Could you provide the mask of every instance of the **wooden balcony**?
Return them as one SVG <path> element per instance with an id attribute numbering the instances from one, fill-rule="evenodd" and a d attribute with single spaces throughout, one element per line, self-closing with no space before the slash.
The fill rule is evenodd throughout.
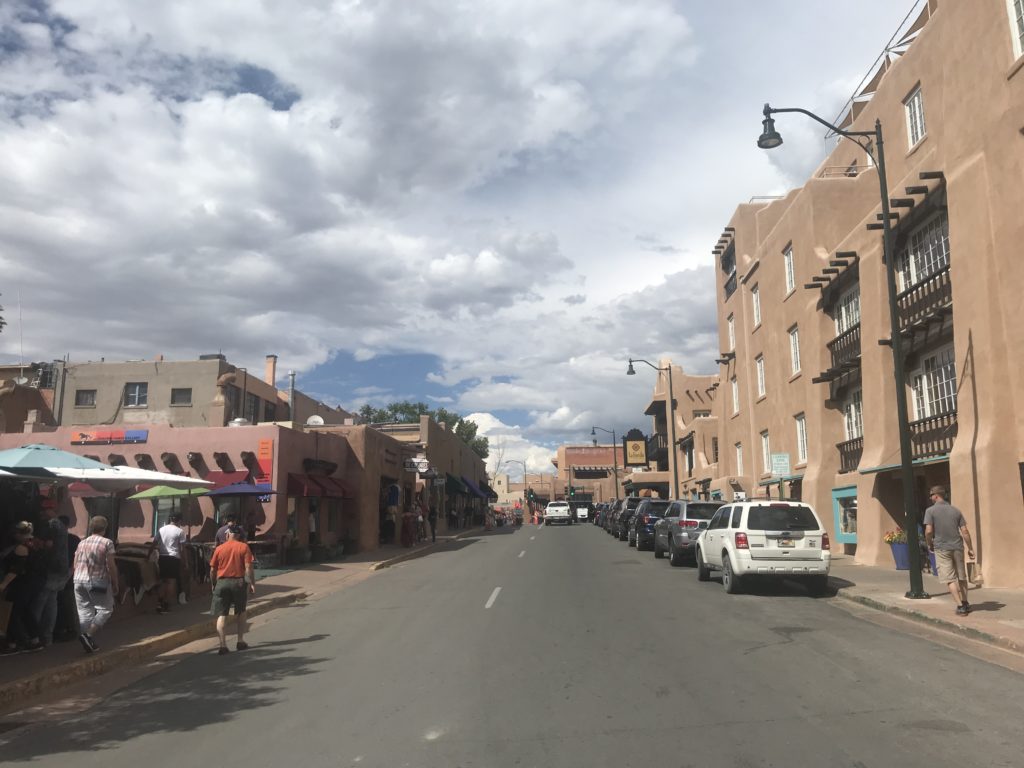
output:
<path id="1" fill-rule="evenodd" d="M 831 354 L 832 368 L 837 369 L 843 367 L 845 363 L 859 361 L 861 354 L 861 325 L 858 323 L 840 334 L 827 344 Z"/>
<path id="2" fill-rule="evenodd" d="M 649 461 L 658 463 L 667 462 L 668 456 L 668 443 L 667 436 L 663 433 L 655 433 L 649 438 L 647 446 Z"/>
<path id="3" fill-rule="evenodd" d="M 910 422 L 909 426 L 911 434 L 912 458 L 918 459 L 947 454 L 951 451 L 957 432 L 957 415 L 954 411 L 949 413 L 941 414 Z"/>
<path id="4" fill-rule="evenodd" d="M 863 450 L 863 437 L 859 437 L 837 444 L 840 455 L 840 472 L 844 473 L 856 471 L 859 465 Z"/>
<path id="5" fill-rule="evenodd" d="M 897 313 L 901 331 L 924 325 L 933 318 L 940 317 L 952 307 L 952 290 L 949 265 L 896 295 Z"/>

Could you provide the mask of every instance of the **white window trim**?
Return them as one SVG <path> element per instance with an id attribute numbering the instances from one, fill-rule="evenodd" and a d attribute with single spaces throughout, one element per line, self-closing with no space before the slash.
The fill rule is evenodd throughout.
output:
<path id="1" fill-rule="evenodd" d="M 734 351 L 736 347 L 735 320 L 734 315 L 730 314 L 727 320 L 728 333 L 729 351 Z"/>
<path id="2" fill-rule="evenodd" d="M 838 336 L 859 324 L 861 320 L 860 293 L 859 285 L 843 293 L 838 301 L 835 320 L 836 324 L 836 335 Z"/>
<path id="3" fill-rule="evenodd" d="M 742 443 L 736 443 L 734 446 L 736 455 L 737 473 L 738 477 L 744 475 L 743 468 L 743 450 Z"/>
<path id="4" fill-rule="evenodd" d="M 1024 0 L 1007 0 L 1007 4 L 1010 21 L 1011 35 L 1015 59 L 1024 55 Z"/>
<path id="5" fill-rule="evenodd" d="M 786 295 L 794 291 L 796 287 L 795 278 L 795 272 L 792 247 L 790 245 L 784 252 L 784 264 L 786 287 Z"/>
<path id="6" fill-rule="evenodd" d="M 793 375 L 800 373 L 801 369 L 801 363 L 799 345 L 799 330 L 797 326 L 793 326 L 789 331 L 791 359 L 791 371 Z"/>
<path id="7" fill-rule="evenodd" d="M 130 382 L 125 384 L 123 399 L 123 407 L 128 408 L 146 408 L 148 405 L 148 382 Z M 134 402 L 130 402 L 129 391 L 129 387 L 135 387 Z M 139 402 L 141 392 L 145 389 L 145 402 Z"/>
<path id="8" fill-rule="evenodd" d="M 756 371 L 757 375 L 757 391 L 759 397 L 765 396 L 766 392 L 765 374 L 764 359 L 763 355 L 759 355 L 755 360 Z"/>
<path id="9" fill-rule="evenodd" d="M 733 403 L 733 414 L 738 414 L 740 409 L 739 406 L 739 390 L 737 378 L 734 375 L 730 381 L 731 385 L 731 391 Z"/>
<path id="10" fill-rule="evenodd" d="M 768 430 L 765 430 L 760 433 L 762 452 L 763 474 L 771 474 L 771 455 L 770 436 Z"/>
<path id="11" fill-rule="evenodd" d="M 898 290 L 903 291 L 917 285 L 943 269 L 950 263 L 951 256 L 948 215 L 945 211 L 940 211 L 923 222 L 912 230 L 909 234 L 906 247 L 898 254 L 895 265 Z M 927 235 L 934 234 L 933 229 L 940 233 L 938 239 L 927 240 Z"/>
<path id="12" fill-rule="evenodd" d="M 852 392 L 850 396 L 846 401 L 843 408 L 844 430 L 845 436 L 847 441 L 863 437 L 863 409 L 862 390 L 859 389 Z"/>
<path id="13" fill-rule="evenodd" d="M 806 415 L 802 413 L 795 416 L 796 427 L 797 433 L 798 463 L 803 464 L 808 461 L 808 447 L 807 442 L 806 419 Z"/>
<path id="14" fill-rule="evenodd" d="M 751 288 L 753 325 L 756 329 L 761 323 L 761 305 L 759 295 L 759 285 L 755 285 Z"/>
<path id="15" fill-rule="evenodd" d="M 917 85 L 904 101 L 906 119 L 908 135 L 908 143 L 911 148 L 915 146 L 928 136 L 923 105 L 923 96 L 921 86 Z"/>
<path id="16" fill-rule="evenodd" d="M 921 365 L 912 372 L 909 378 L 910 396 L 913 406 L 915 421 L 950 412 L 955 412 L 957 407 L 957 372 L 954 345 L 948 344 L 932 352 L 921 359 Z M 943 370 L 947 366 L 952 366 L 946 377 L 928 381 L 927 377 L 929 373 Z M 952 408 L 940 409 L 936 405 L 940 401 L 952 399 Z M 936 361 L 942 365 L 929 370 L 928 365 L 929 361 Z M 940 386 L 944 391 L 935 392 Z"/>

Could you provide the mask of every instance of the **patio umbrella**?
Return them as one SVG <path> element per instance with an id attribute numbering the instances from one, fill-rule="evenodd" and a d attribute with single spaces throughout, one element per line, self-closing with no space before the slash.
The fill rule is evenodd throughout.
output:
<path id="1" fill-rule="evenodd" d="M 30 469 L 47 469 L 68 468 L 87 469 L 105 468 L 109 465 L 44 444 L 30 444 L 21 447 L 0 451 L 0 468 L 9 470 Z"/>
<path id="2" fill-rule="evenodd" d="M 210 492 L 205 488 L 176 488 L 165 485 L 158 485 L 143 491 L 127 497 L 131 500 L 147 499 L 176 498 L 205 495 Z"/>
<path id="3" fill-rule="evenodd" d="M 239 482 L 216 489 L 208 491 L 207 496 L 265 496 L 278 493 L 271 489 L 271 483 L 259 483 L 255 484 L 246 482 Z"/>
<path id="4" fill-rule="evenodd" d="M 53 473 L 62 480 L 87 483 L 98 490 L 115 491 L 124 490 L 144 483 L 173 488 L 194 488 L 214 485 L 211 482 L 197 478 L 127 466 L 106 466 L 101 469 L 54 469 Z"/>

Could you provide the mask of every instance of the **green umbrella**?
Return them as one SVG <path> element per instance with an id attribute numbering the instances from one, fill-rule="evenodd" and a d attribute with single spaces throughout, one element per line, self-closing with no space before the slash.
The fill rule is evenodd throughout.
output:
<path id="1" fill-rule="evenodd" d="M 127 497 L 132 500 L 146 499 L 175 498 L 193 496 L 199 496 L 208 493 L 208 489 L 204 488 L 193 488 L 185 489 L 175 488 L 168 486 L 157 485 L 146 490 Z"/>

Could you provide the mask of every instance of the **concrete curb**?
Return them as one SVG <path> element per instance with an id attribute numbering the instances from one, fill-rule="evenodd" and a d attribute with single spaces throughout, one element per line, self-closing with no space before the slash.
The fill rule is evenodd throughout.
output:
<path id="1" fill-rule="evenodd" d="M 444 539 L 420 548 L 407 551 L 388 559 L 374 563 L 371 568 L 372 571 L 378 571 L 389 567 L 393 565 L 423 556 L 439 549 L 451 541 L 455 541 L 486 530 L 482 528 L 475 528 Z"/>
<path id="2" fill-rule="evenodd" d="M 841 589 L 836 595 L 837 598 L 862 605 L 882 612 L 897 614 L 934 627 L 971 639 L 989 644 L 1014 653 L 1024 654 L 1024 645 L 1009 638 L 993 634 L 960 624 L 954 621 L 937 617 L 911 608 L 880 601 L 865 595 L 844 593 Z"/>
<path id="3" fill-rule="evenodd" d="M 196 640 L 215 634 L 214 622 L 211 618 L 182 629 L 145 639 L 140 642 L 85 656 L 80 660 L 13 681 L 0 687 L 0 711 L 6 711 L 16 703 L 20 706 L 27 704 L 30 699 L 44 692 L 50 692 L 94 676 L 103 674 L 114 668 L 131 664 L 156 656 Z M 308 593 L 296 591 L 273 597 L 251 606 L 247 612 L 249 619 L 306 598 Z"/>

